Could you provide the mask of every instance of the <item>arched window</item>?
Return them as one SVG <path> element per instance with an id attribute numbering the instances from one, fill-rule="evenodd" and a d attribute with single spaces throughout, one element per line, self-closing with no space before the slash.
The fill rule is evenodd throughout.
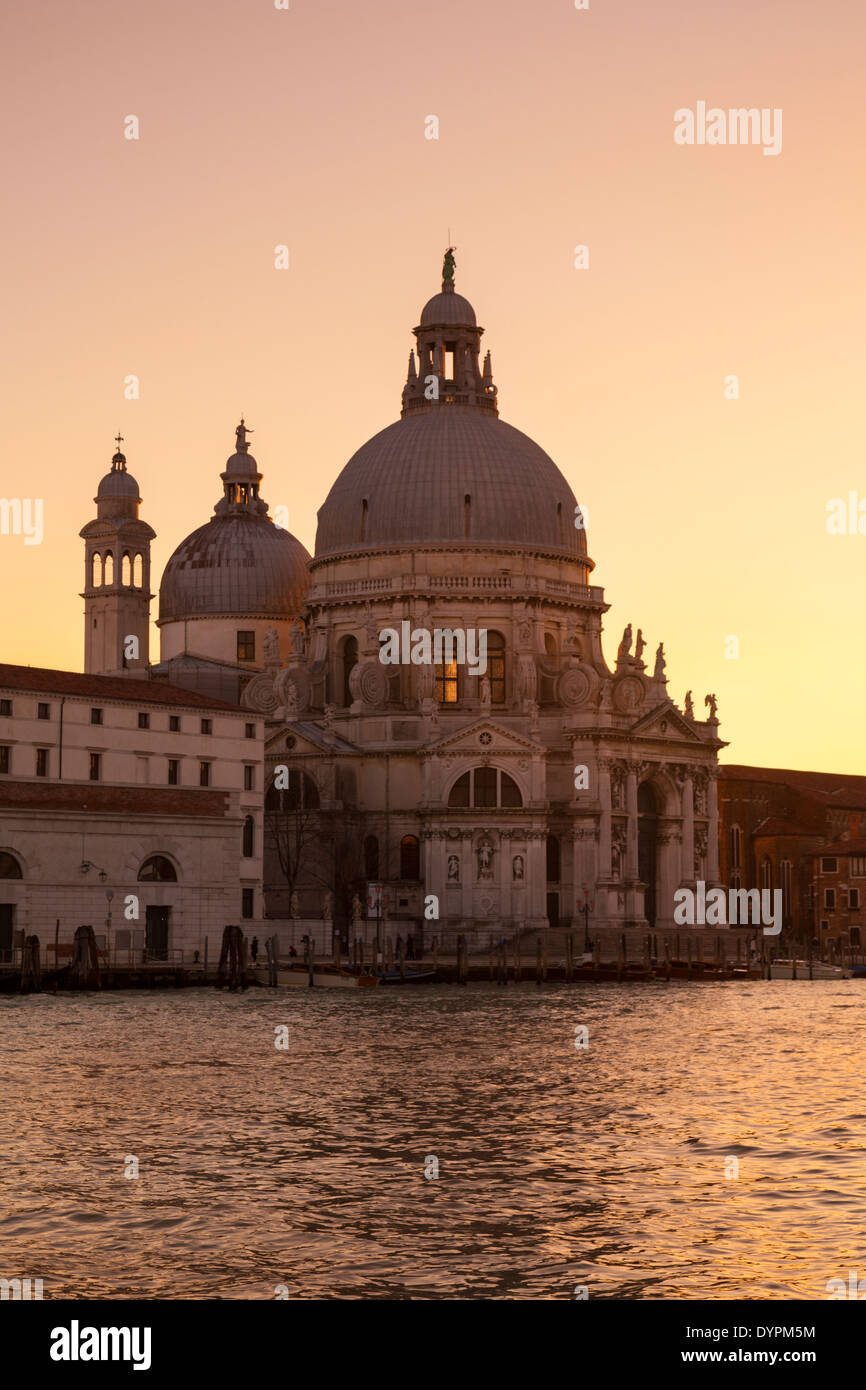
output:
<path id="1" fill-rule="evenodd" d="M 342 664 L 342 672 L 343 706 L 347 707 L 352 704 L 353 698 L 350 688 L 349 680 L 351 672 L 358 661 L 358 640 L 353 636 L 347 636 L 343 641 L 341 646 Z"/>
<path id="2" fill-rule="evenodd" d="M 93 554 L 91 562 L 91 587 L 100 587 L 103 581 L 102 566 L 102 556 L 97 552 Z"/>
<path id="3" fill-rule="evenodd" d="M 448 802 L 449 808 L 472 807 L 481 808 L 503 807 L 508 808 L 523 807 L 522 797 L 517 783 L 506 773 L 497 768 L 488 766 L 471 769 L 458 778 L 451 790 Z"/>
<path id="4" fill-rule="evenodd" d="M 560 879 L 560 844 L 558 838 L 548 834 L 546 844 L 547 881 L 551 883 L 558 883 Z"/>
<path id="5" fill-rule="evenodd" d="M 121 564 L 121 583 L 125 586 L 130 587 L 132 583 L 132 566 L 130 556 L 128 551 L 123 552 Z"/>
<path id="6" fill-rule="evenodd" d="M 492 704 L 501 704 L 505 702 L 506 696 L 505 661 L 505 640 L 503 635 L 496 631 L 488 631 L 487 638 L 487 674 L 490 680 Z"/>
<path id="7" fill-rule="evenodd" d="M 445 662 L 436 663 L 434 667 L 435 679 L 435 697 L 441 704 L 458 704 L 462 694 L 462 680 L 461 669 L 458 663 L 453 660 Z"/>
<path id="8" fill-rule="evenodd" d="M 0 852 L 0 879 L 23 879 L 21 867 L 17 859 L 11 854 L 7 852 Z"/>
<path id="9" fill-rule="evenodd" d="M 134 587 L 141 588 L 143 585 L 143 557 L 141 553 L 137 553 L 134 558 L 133 565 L 133 572 L 132 583 Z"/>
<path id="10" fill-rule="evenodd" d="M 367 880 L 377 881 L 379 876 L 379 845 L 377 837 L 369 834 L 364 841 L 364 854 L 365 876 Z"/>
<path id="11" fill-rule="evenodd" d="M 103 585 L 113 585 L 114 581 L 114 561 L 113 552 L 107 551 L 104 557 L 104 562 Z"/>
<path id="12" fill-rule="evenodd" d="M 765 857 L 761 865 L 761 889 L 772 890 L 772 865 L 770 859 Z"/>
<path id="13" fill-rule="evenodd" d="M 420 880 L 420 849 L 418 837 L 411 835 L 402 837 L 400 844 L 400 879 L 415 881 Z"/>
<path id="14" fill-rule="evenodd" d="M 289 769 L 288 774 L 288 785 L 278 789 L 272 781 L 267 791 L 265 799 L 265 810 L 271 813 L 283 813 L 301 810 L 314 810 L 319 808 L 319 794 L 316 784 L 309 775 L 296 769 Z"/>
<path id="15" fill-rule="evenodd" d="M 556 657 L 557 653 L 557 645 L 555 636 L 550 632 L 544 632 L 544 638 L 545 654 L 551 657 Z"/>
<path id="16" fill-rule="evenodd" d="M 246 858 L 251 858 L 254 854 L 254 818 L 251 816 L 247 816 L 244 821 L 242 835 L 242 855 Z"/>
<path id="17" fill-rule="evenodd" d="M 147 859 L 142 865 L 138 874 L 138 881 L 145 882 L 177 882 L 176 870 L 170 860 L 164 856 L 156 855 Z"/>
<path id="18" fill-rule="evenodd" d="M 730 827 L 729 838 L 729 847 L 730 859 L 729 870 L 730 886 L 736 888 L 741 887 L 742 861 L 742 829 L 737 823 Z"/>
<path id="19" fill-rule="evenodd" d="M 786 920 L 791 914 L 792 892 L 792 862 L 786 859 L 781 861 L 780 866 L 780 874 L 782 894 L 783 912 L 783 916 Z"/>

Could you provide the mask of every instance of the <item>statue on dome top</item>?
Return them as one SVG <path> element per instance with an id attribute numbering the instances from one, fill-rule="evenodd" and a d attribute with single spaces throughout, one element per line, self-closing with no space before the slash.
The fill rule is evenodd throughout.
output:
<path id="1" fill-rule="evenodd" d="M 443 285 L 447 283 L 453 284 L 456 264 L 454 253 L 456 248 L 449 246 L 446 250 L 443 263 L 442 275 Z"/>
<path id="2" fill-rule="evenodd" d="M 248 452 L 249 446 L 246 435 L 255 431 L 245 426 L 244 418 L 242 416 L 240 423 L 236 428 L 236 452 L 243 454 Z"/>

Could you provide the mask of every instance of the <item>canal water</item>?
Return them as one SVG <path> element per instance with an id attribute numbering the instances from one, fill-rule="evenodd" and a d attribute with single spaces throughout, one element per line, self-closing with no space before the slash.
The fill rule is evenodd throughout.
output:
<path id="1" fill-rule="evenodd" d="M 866 1277 L 866 1083 L 866 981 L 441 987 L 365 991 L 135 992 L 0 999 L 3 1078 L 0 1117 L 0 1276 L 43 1278 L 45 1298 L 263 1299 L 284 1285 L 290 1298 L 571 1298 L 584 1285 L 590 1298 L 825 1299 L 831 1278 Z"/>

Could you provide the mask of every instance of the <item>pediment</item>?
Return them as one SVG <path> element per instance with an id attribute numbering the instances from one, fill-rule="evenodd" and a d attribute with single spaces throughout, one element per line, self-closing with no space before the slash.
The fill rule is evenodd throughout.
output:
<path id="1" fill-rule="evenodd" d="M 685 740 L 703 746 L 704 742 L 691 722 L 686 719 L 671 702 L 667 702 L 648 711 L 635 722 L 628 731 L 631 735 L 639 734 L 643 736 L 680 741 Z"/>
<path id="2" fill-rule="evenodd" d="M 270 729 L 265 741 L 266 756 L 284 756 L 286 760 L 309 753 L 356 753 L 360 751 L 357 746 L 338 734 L 329 740 L 323 728 L 311 721 L 301 720 L 282 723 Z M 286 745 L 286 740 L 290 736 L 296 741 L 290 749 Z"/>
<path id="3" fill-rule="evenodd" d="M 544 752 L 543 745 L 537 741 L 506 728 L 490 718 L 483 717 L 458 731 L 428 746 L 427 753 L 454 755 L 458 754 L 477 755 L 481 752 L 500 753 L 512 751 L 522 755 Z M 483 734 L 490 734 L 490 740 L 480 741 Z"/>

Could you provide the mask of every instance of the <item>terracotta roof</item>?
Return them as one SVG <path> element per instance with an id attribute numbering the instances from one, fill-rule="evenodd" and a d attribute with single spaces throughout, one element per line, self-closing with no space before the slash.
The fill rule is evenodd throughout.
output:
<path id="1" fill-rule="evenodd" d="M 189 817 L 202 816 L 219 818 L 227 814 L 230 793 L 221 790 L 209 789 L 115 786 L 89 783 L 51 784 L 0 779 L 0 809 L 9 808 L 96 813 L 110 813 L 125 820 L 132 816 L 147 815 Z"/>
<path id="2" fill-rule="evenodd" d="M 823 847 L 819 852 L 823 855 L 834 855 L 838 857 L 849 855 L 866 856 L 866 838 L 859 837 L 846 840 L 840 839 Z"/>
<path id="3" fill-rule="evenodd" d="M 816 839 L 823 838 L 822 832 L 795 820 L 779 817 L 769 817 L 756 826 L 752 833 L 753 838 L 785 836 L 802 837 L 806 836 Z"/>
<path id="4" fill-rule="evenodd" d="M 786 785 L 803 794 L 817 799 L 830 806 L 866 808 L 866 776 L 770 768 L 753 767 L 733 764 L 722 764 L 720 768 L 720 776 L 726 781 L 747 781 Z"/>
<path id="5" fill-rule="evenodd" d="M 242 707 L 163 682 L 129 678 L 97 675 L 18 665 L 0 664 L 0 689 L 90 697 L 139 704 L 152 704 L 168 706 L 203 707 L 238 712 Z M 255 718 L 254 712 L 244 710 L 249 718 Z"/>

